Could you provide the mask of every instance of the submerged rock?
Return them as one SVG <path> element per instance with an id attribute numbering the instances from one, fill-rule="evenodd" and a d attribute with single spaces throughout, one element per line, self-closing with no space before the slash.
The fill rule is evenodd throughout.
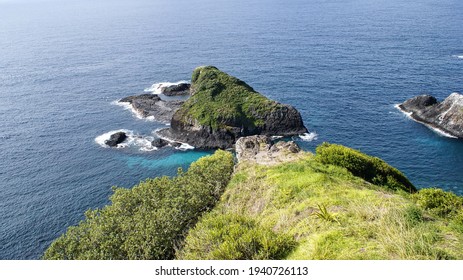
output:
<path id="1" fill-rule="evenodd" d="M 256 91 L 244 82 L 223 72 L 212 66 L 197 67 L 192 74 L 191 96 L 172 117 L 170 128 L 158 132 L 161 136 L 181 142 L 185 142 L 199 149 L 220 148 L 232 148 L 238 138 L 251 135 L 272 135 L 291 136 L 306 133 L 308 129 L 304 127 L 300 113 L 292 106 L 279 103 L 271 100 Z"/>
<path id="2" fill-rule="evenodd" d="M 166 101 L 161 99 L 158 95 L 152 94 L 142 94 L 137 96 L 130 96 L 122 99 L 118 102 L 125 102 L 131 104 L 134 111 L 138 113 L 141 117 L 146 118 L 150 117 L 159 122 L 165 123 L 169 123 L 172 117 L 176 111 L 180 108 L 184 101 L 178 100 Z"/>
<path id="3" fill-rule="evenodd" d="M 422 95 L 411 98 L 398 106 L 403 111 L 410 114 L 410 117 L 419 122 L 441 131 L 450 136 L 458 138 L 463 138 L 463 95 L 457 93 L 453 93 L 442 102 L 438 102 L 435 97 L 428 95 Z"/>
<path id="4" fill-rule="evenodd" d="M 105 141 L 105 144 L 109 146 L 110 147 L 114 147 L 121 143 L 127 139 L 127 136 L 125 132 L 117 132 L 113 134 L 112 134 L 109 139 Z"/>
<path id="5" fill-rule="evenodd" d="M 288 142 L 280 141 L 273 143 L 270 137 L 265 135 L 253 135 L 255 136 L 250 136 L 239 138 L 235 144 L 236 156 L 239 162 L 244 161 L 252 161 L 261 164 L 270 165 L 293 160 L 298 157 L 301 150 L 295 142 L 291 141 Z"/>

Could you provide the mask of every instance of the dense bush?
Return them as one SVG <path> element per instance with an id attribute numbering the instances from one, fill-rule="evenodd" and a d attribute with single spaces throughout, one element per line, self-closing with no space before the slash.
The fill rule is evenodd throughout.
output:
<path id="1" fill-rule="evenodd" d="M 175 248 L 179 246 L 190 228 L 194 226 L 202 213 L 211 209 L 219 199 L 231 176 L 233 169 L 233 157 L 231 153 L 218 150 L 214 155 L 202 158 L 191 165 L 187 172 L 180 171 L 177 177 L 170 178 L 166 177 L 149 179 L 130 189 L 117 188 L 111 198 L 112 204 L 100 210 L 87 211 L 86 219 L 77 226 L 69 228 L 67 232 L 53 242 L 44 255 L 44 259 L 172 259 L 175 254 Z"/>
<path id="2" fill-rule="evenodd" d="M 324 143 L 316 148 L 316 159 L 325 164 L 330 164 L 346 168 L 348 170 L 354 175 L 377 185 L 386 187 L 393 190 L 404 190 L 408 192 L 416 192 L 416 189 L 413 185 L 400 171 L 378 158 L 369 156 L 356 150 L 339 145 L 327 143 Z"/>
<path id="3" fill-rule="evenodd" d="M 294 248 L 296 244 L 293 238 L 288 235 L 274 233 L 271 229 L 265 228 L 261 226 L 251 218 L 234 214 L 216 215 L 207 214 L 189 234 L 185 241 L 185 245 L 182 250 L 178 252 L 177 258 L 182 259 L 211 259 L 230 260 L 283 259 Z"/>
<path id="4" fill-rule="evenodd" d="M 418 205 L 434 214 L 442 217 L 449 216 L 456 216 L 462 210 L 463 206 L 463 198 L 456 195 L 450 192 L 443 191 L 442 189 L 432 188 L 427 189 L 421 189 L 420 191 L 413 195 Z"/>

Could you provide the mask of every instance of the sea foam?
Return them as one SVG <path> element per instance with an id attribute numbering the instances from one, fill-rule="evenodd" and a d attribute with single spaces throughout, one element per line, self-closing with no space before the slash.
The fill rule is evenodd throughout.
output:
<path id="1" fill-rule="evenodd" d="M 127 139 L 121 143 L 116 146 L 116 148 L 123 148 L 134 147 L 142 151 L 153 151 L 158 149 L 152 146 L 151 142 L 154 140 L 154 136 L 143 136 L 135 134 L 132 130 L 120 129 L 105 133 L 95 138 L 95 142 L 102 147 L 109 148 L 109 147 L 105 142 L 110 139 L 111 135 L 118 132 L 123 132 L 127 135 Z"/>
<path id="2" fill-rule="evenodd" d="M 304 141 L 309 142 L 316 140 L 318 138 L 318 134 L 315 132 L 309 132 L 311 133 L 306 133 L 299 135 L 299 138 Z"/>
<path id="3" fill-rule="evenodd" d="M 114 101 L 110 103 L 113 105 L 119 106 L 121 107 L 125 110 L 131 111 L 134 116 L 138 119 L 150 121 L 155 121 L 155 120 L 154 116 L 151 116 L 145 117 L 133 108 L 133 106 L 128 102 L 121 102 L 117 100 Z"/>

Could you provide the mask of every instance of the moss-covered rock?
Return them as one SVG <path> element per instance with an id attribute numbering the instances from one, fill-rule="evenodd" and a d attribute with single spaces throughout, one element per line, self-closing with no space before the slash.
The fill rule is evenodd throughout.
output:
<path id="1" fill-rule="evenodd" d="M 288 136 L 300 134 L 307 132 L 303 124 L 300 113 L 292 106 L 282 104 L 267 98 L 242 81 L 223 72 L 212 66 L 203 66 L 195 69 L 192 75 L 191 96 L 174 115 L 171 122 L 171 128 L 158 132 L 163 136 L 187 143 L 198 148 L 231 148 L 239 137 L 259 134 Z"/>

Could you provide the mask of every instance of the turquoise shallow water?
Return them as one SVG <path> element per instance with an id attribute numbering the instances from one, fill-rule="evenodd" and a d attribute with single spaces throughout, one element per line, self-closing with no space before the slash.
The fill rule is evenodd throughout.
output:
<path id="1" fill-rule="evenodd" d="M 113 150 L 100 147 L 94 138 L 111 130 L 127 129 L 138 135 L 148 135 L 164 125 L 135 118 L 132 113 L 111 103 L 119 98 L 138 93 L 158 82 L 188 80 L 193 69 L 200 65 L 213 65 L 240 78 L 270 98 L 294 105 L 301 113 L 307 127 L 318 134 L 317 141 L 299 142 L 307 151 L 324 141 L 344 144 L 382 158 L 401 170 L 419 187 L 439 186 L 463 195 L 463 142 L 442 137 L 405 117 L 393 106 L 412 96 L 426 92 L 442 99 L 454 91 L 463 91 L 463 31 L 463 2 L 458 0 L 331 0 L 319 1 L 311 0 L 267 1 L 262 0 L 212 1 L 146 0 L 60 1 L 54 0 L 0 1 L 0 259 L 38 259 L 47 246 L 69 226 L 77 224 L 86 209 L 100 207 L 108 203 L 112 185 L 130 187 L 149 176 L 174 175 L 179 166 L 186 168 L 193 161 L 210 152 L 182 151 L 170 149 L 146 152 L 134 148 Z"/>

